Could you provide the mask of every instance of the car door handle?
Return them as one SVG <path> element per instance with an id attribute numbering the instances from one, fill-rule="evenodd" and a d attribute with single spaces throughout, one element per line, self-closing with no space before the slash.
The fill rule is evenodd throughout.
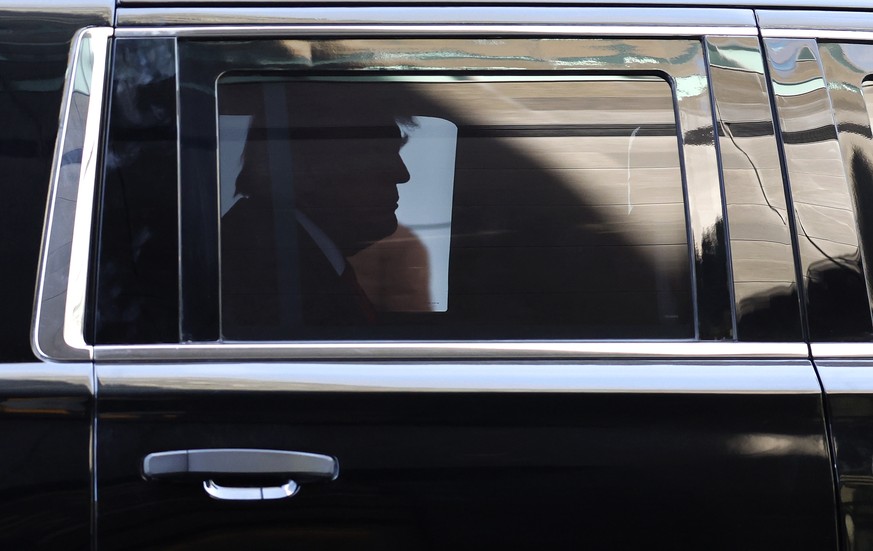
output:
<path id="1" fill-rule="evenodd" d="M 204 490 L 213 498 L 223 500 L 259 500 L 287 498 L 296 494 L 301 483 L 322 480 L 330 481 L 337 478 L 339 469 L 337 458 L 325 455 L 293 451 L 249 449 L 198 449 L 151 453 L 144 458 L 142 468 L 143 476 L 149 480 L 202 478 Z M 251 479 L 276 478 L 286 479 L 287 483 L 277 486 L 226 486 L 215 483 L 213 478 Z"/>

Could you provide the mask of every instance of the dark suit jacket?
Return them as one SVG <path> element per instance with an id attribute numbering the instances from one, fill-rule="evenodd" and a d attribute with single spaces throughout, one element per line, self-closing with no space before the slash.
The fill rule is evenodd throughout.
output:
<path id="1" fill-rule="evenodd" d="M 342 279 L 308 234 L 297 222 L 293 212 L 275 212 L 270 201 L 254 198 L 245 198 L 238 201 L 221 220 L 222 328 L 224 338 L 232 340 L 283 340 L 309 337 L 308 327 L 365 325 L 369 322 L 367 312 L 362 307 L 360 291 Z"/>

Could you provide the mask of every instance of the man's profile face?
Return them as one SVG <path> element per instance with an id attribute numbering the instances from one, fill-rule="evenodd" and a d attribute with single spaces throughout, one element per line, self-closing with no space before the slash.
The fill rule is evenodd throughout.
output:
<path id="1" fill-rule="evenodd" d="M 397 185 L 409 181 L 410 175 L 399 153 L 405 139 L 393 116 L 386 115 L 377 120 L 370 119 L 366 125 L 313 128 L 299 131 L 300 139 L 294 139 L 292 163 L 295 167 L 292 184 L 295 191 L 297 207 L 326 232 L 346 255 L 350 255 L 393 233 L 397 226 L 396 212 L 399 197 Z"/>

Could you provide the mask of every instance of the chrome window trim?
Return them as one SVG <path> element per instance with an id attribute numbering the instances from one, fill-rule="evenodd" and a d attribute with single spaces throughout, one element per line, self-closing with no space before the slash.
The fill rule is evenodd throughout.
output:
<path id="1" fill-rule="evenodd" d="M 873 361 L 864 361 L 841 359 L 828 359 L 815 362 L 825 392 L 830 395 L 839 394 L 861 394 L 868 395 L 873 393 Z M 867 345 L 869 352 L 873 352 L 873 345 Z M 865 357 L 872 358 L 873 353 L 868 353 Z"/>
<path id="2" fill-rule="evenodd" d="M 84 340 L 84 328 L 92 217 L 99 151 L 99 140 L 104 86 L 107 69 L 109 39 L 114 31 L 109 27 L 96 27 L 80 30 L 73 40 L 62 104 L 58 135 L 51 175 L 36 291 L 32 331 L 32 348 L 36 356 L 41 359 L 92 360 L 92 349 Z M 76 104 L 76 93 L 86 99 Z M 74 155 L 78 150 L 81 154 L 78 160 Z"/>
<path id="3" fill-rule="evenodd" d="M 96 17 L 109 24 L 113 21 L 116 4 L 115 0 L 29 0 L 25 1 L 17 0 L 0 0 L 0 11 L 18 13 L 54 13 L 60 16 L 71 16 L 75 17 L 84 15 Z"/>
<path id="4" fill-rule="evenodd" d="M 822 389 L 808 360 L 788 360 L 779 362 L 742 361 L 658 363 L 654 362 L 573 364 L 569 363 L 435 363 L 431 362 L 383 363 L 210 363 L 197 365 L 173 363 L 157 364 L 101 364 L 97 368 L 101 393 L 206 392 L 222 391 L 239 392 L 486 392 L 506 393 L 529 392 L 556 393 L 666 393 L 727 394 L 819 394 Z"/>
<path id="5" fill-rule="evenodd" d="M 8 363 L 0 364 L 0 385 L 3 389 L 4 398 L 21 395 L 26 397 L 41 396 L 72 396 L 93 395 L 94 384 L 92 364 L 88 363 L 28 362 L 24 363 Z"/>
<path id="6" fill-rule="evenodd" d="M 523 360 L 621 359 L 672 358 L 682 359 L 705 358 L 744 358 L 771 359 L 808 358 L 806 343 L 672 342 L 514 342 L 493 341 L 489 342 L 403 342 L 389 343 L 355 342 L 319 343 L 308 342 L 292 343 L 232 343 L 124 346 L 120 345 L 98 345 L 94 347 L 95 360 L 99 362 L 145 362 L 254 360 L 277 361 L 325 361 L 334 360 L 371 361 L 379 359 L 394 360 L 489 360 L 506 359 Z"/>
<path id="7" fill-rule="evenodd" d="M 805 39 L 809 38 L 827 40 L 854 41 L 873 41 L 873 31 L 842 31 L 830 29 L 762 29 L 762 36 L 765 38 L 788 38 Z"/>
<path id="8" fill-rule="evenodd" d="M 349 26 L 326 24 L 311 25 L 257 26 L 175 27 L 126 27 L 117 29 L 116 37 L 219 37 L 244 35 L 254 37 L 342 35 L 346 37 L 359 36 L 406 36 L 423 35 L 460 36 L 501 35 L 524 36 L 589 36 L 593 35 L 606 37 L 633 36 L 653 37 L 657 36 L 684 37 L 711 35 L 730 35 L 757 36 L 757 30 L 735 27 L 607 27 L 577 25 L 527 25 L 523 26 L 499 25 L 360 25 Z"/>
<path id="9" fill-rule="evenodd" d="M 766 38 L 818 38 L 844 40 L 873 40 L 873 13 L 867 12 L 816 11 L 781 11 L 759 10 L 756 12 L 761 30 L 761 35 Z"/>
<path id="10" fill-rule="evenodd" d="M 681 10 L 660 8 L 584 8 L 464 6 L 444 7 L 360 7 L 271 8 L 183 8 L 117 9 L 117 27 L 153 27 L 143 32 L 165 33 L 170 36 L 216 36 L 210 33 L 238 32 L 274 34 L 278 32 L 303 32 L 316 29 L 320 32 L 332 32 L 336 28 L 352 25 L 367 33 L 434 32 L 441 34 L 468 34 L 491 33 L 533 34 L 668 35 L 684 36 L 708 34 L 758 34 L 752 10 L 702 8 Z M 211 29 L 207 25 L 225 26 Z M 124 33 L 137 31 L 124 28 Z M 409 27 L 420 27 L 420 32 Z"/>
<path id="11" fill-rule="evenodd" d="M 211 5 L 232 4 L 237 6 L 249 4 L 265 5 L 289 3 L 285 0 L 118 0 L 118 6 L 138 6 L 147 7 L 156 5 L 161 6 L 184 5 L 188 6 L 197 5 Z M 750 7 L 815 8 L 822 9 L 822 0 L 745 0 L 740 5 Z M 632 5 L 636 6 L 655 5 L 659 7 L 669 6 L 698 8 L 701 4 L 701 0 L 661 0 L 656 2 L 636 0 L 610 0 L 609 5 Z M 869 0 L 834 0 L 828 3 L 829 8 L 838 9 L 870 9 Z M 595 2 L 591 0 L 550 0 L 548 4 L 557 4 L 566 3 L 575 5 L 594 4 L 603 4 L 603 2 Z M 734 7 L 739 3 L 729 0 L 707 0 L 706 5 L 713 6 Z M 322 0 L 324 4 L 337 3 L 350 4 L 365 3 L 368 0 Z M 396 1 L 404 4 L 427 3 L 432 3 L 428 0 L 390 0 L 384 3 L 390 4 Z M 531 0 L 501 0 L 506 4 L 530 4 Z M 462 4 L 467 3 L 471 0 L 444 0 L 443 3 L 451 3 Z"/>
<path id="12" fill-rule="evenodd" d="M 810 350 L 813 358 L 817 359 L 842 358 L 873 358 L 873 342 L 869 343 L 863 342 L 818 342 L 810 344 Z"/>

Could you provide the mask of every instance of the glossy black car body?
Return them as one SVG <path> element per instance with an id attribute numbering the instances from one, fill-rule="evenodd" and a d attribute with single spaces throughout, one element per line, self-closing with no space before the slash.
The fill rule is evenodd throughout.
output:
<path id="1" fill-rule="evenodd" d="M 871 545 L 870 349 L 869 201 L 873 180 L 869 81 L 873 78 L 873 17 L 849 2 L 817 10 L 794 2 L 753 2 L 745 7 L 625 3 L 611 7 L 514 5 L 314 5 L 125 1 L 116 5 L 0 5 L 2 130 L 4 302 L 0 398 L 3 433 L 0 539 L 10 549 L 384 549 L 503 548 L 866 549 Z M 292 233 L 301 231 L 302 198 L 285 198 L 275 183 L 298 168 L 282 159 L 285 146 L 300 163 L 293 131 L 295 102 L 334 101 L 337 124 L 319 121 L 301 131 L 316 143 L 338 127 L 346 160 L 357 139 L 385 139 L 369 117 L 385 98 L 409 111 L 395 119 L 402 132 L 444 129 L 422 159 L 403 158 L 413 181 L 441 144 L 451 143 L 449 224 L 443 268 L 447 282 L 428 308 L 378 304 L 380 318 L 346 324 L 310 323 L 295 307 Z M 252 158 L 265 159 L 273 219 L 240 241 L 255 242 L 280 285 L 240 291 L 253 305 L 235 334 L 229 293 L 229 209 L 257 193 L 238 189 Z M 151 458 L 188 449 L 222 458 L 204 468 L 189 458 L 156 474 Z M 222 179 L 232 155 L 241 159 L 235 196 Z M 265 466 L 274 451 L 299 452 L 288 467 Z M 314 456 L 333 463 L 321 475 L 298 466 Z M 249 132 L 231 156 L 233 123 Z M 369 107 L 346 110 L 337 97 Z"/>
<path id="2" fill-rule="evenodd" d="M 12 549 L 90 549 L 92 537 L 91 437 L 93 420 L 93 386 L 87 369 L 71 369 L 37 361 L 28 345 L 32 312 L 33 275 L 37 269 L 41 219 L 45 217 L 45 198 L 50 174 L 72 37 L 83 27 L 112 24 L 113 6 L 106 4 L 60 6 L 54 3 L 4 3 L 0 5 L 0 27 L 3 35 L 0 58 L 0 109 L 3 131 L 0 140 L 0 169 L 2 173 L 2 246 L 2 320 L 0 324 L 0 356 L 2 360 L 0 421 L 4 443 L 0 461 L 2 505 L 0 532 L 4 547 Z"/>

